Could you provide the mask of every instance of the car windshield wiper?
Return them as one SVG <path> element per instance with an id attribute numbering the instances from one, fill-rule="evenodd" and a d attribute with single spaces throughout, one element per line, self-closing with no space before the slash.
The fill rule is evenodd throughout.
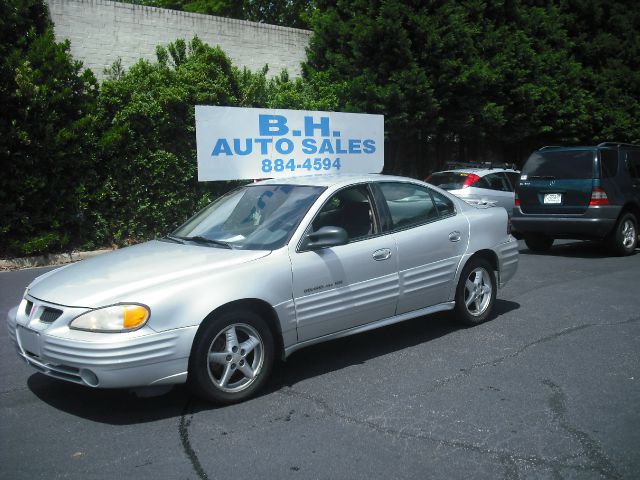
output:
<path id="1" fill-rule="evenodd" d="M 197 243 L 211 245 L 215 245 L 220 246 L 224 248 L 231 249 L 233 248 L 230 243 L 223 241 L 212 239 L 207 238 L 202 236 L 195 236 L 187 237 L 177 236 L 173 238 L 177 238 L 181 240 L 190 241 Z"/>
<path id="2" fill-rule="evenodd" d="M 185 243 L 179 238 L 169 234 L 164 237 L 161 238 L 161 240 L 168 240 L 176 243 L 183 244 Z"/>

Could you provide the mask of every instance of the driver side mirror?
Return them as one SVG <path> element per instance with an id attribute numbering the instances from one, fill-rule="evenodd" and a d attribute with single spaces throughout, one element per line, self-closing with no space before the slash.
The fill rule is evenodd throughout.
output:
<path id="1" fill-rule="evenodd" d="M 346 231 L 344 228 L 333 226 L 325 226 L 314 232 L 308 233 L 303 240 L 301 247 L 304 250 L 314 250 L 347 244 L 349 239 Z"/>

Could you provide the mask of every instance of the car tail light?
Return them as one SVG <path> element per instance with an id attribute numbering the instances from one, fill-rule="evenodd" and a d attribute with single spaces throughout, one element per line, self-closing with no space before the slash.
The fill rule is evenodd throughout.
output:
<path id="1" fill-rule="evenodd" d="M 515 207 L 519 207 L 521 206 L 521 202 L 517 193 L 515 193 L 514 201 L 514 205 Z"/>
<path id="2" fill-rule="evenodd" d="M 594 187 L 592 191 L 591 199 L 588 206 L 605 205 L 609 205 L 608 197 L 604 189 L 600 187 Z"/>
<path id="3" fill-rule="evenodd" d="M 479 180 L 480 178 L 478 175 L 474 174 L 469 174 L 464 182 L 462 189 L 463 188 L 469 187 L 471 186 Z"/>

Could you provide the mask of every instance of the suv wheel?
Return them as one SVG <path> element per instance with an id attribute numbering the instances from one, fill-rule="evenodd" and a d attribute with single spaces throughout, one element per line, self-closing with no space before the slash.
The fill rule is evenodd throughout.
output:
<path id="1" fill-rule="evenodd" d="M 549 250 L 554 242 L 553 238 L 544 235 L 538 234 L 525 234 L 524 239 L 525 243 L 530 250 L 537 253 L 541 252 L 545 252 Z"/>
<path id="2" fill-rule="evenodd" d="M 620 256 L 630 255 L 635 249 L 637 245 L 638 235 L 637 222 L 635 216 L 630 213 L 625 213 L 620 218 L 617 223 L 615 228 L 609 236 L 608 241 L 610 247 L 613 253 Z"/>
<path id="3" fill-rule="evenodd" d="M 254 394 L 266 383 L 274 362 L 274 341 L 270 329 L 262 318 L 251 310 L 234 310 L 224 312 L 207 323 L 196 336 L 189 363 L 188 383 L 193 392 L 205 400 L 220 404 L 228 404 L 245 400 Z"/>

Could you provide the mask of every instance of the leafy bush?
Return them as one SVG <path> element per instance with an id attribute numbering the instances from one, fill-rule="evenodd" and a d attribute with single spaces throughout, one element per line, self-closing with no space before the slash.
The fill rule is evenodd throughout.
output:
<path id="1" fill-rule="evenodd" d="M 127 244 L 167 233 L 218 194 L 233 187 L 234 183 L 198 182 L 197 174 L 194 106 L 198 104 L 236 106 L 264 106 L 267 96 L 266 70 L 255 74 L 248 71 L 239 71 L 219 47 L 212 48 L 195 38 L 188 43 L 179 40 L 157 49 L 157 62 L 139 61 L 125 73 L 114 67 L 116 74 L 102 84 L 96 110 L 95 129 L 98 140 L 99 175 L 105 182 L 93 197 L 92 210 L 102 217 L 92 219 L 101 226 L 96 232 L 98 240 Z"/>
<path id="2" fill-rule="evenodd" d="M 267 67 L 258 72 L 237 69 L 221 49 L 203 44 L 199 39 L 181 40 L 157 48 L 157 62 L 139 61 L 127 71 L 116 61 L 99 90 L 93 74 L 70 56 L 68 43 L 55 43 L 44 0 L 14 0 L 0 3 L 0 96 L 4 102 L 0 121 L 0 151 L 4 167 L 0 182 L 0 255 L 27 255 L 66 249 L 128 244 L 166 233 L 235 183 L 197 181 L 194 108 L 196 104 L 378 113 L 385 114 L 385 171 L 420 176 L 451 157 L 478 159 L 484 157 L 518 161 L 539 145 L 610 140 L 640 142 L 640 124 L 636 119 L 640 96 L 640 12 L 632 1 L 576 0 L 541 2 L 486 2 L 449 0 L 434 2 L 331 0 L 264 2 L 153 0 L 135 2 L 189 9 L 213 9 L 225 15 L 286 23 L 310 18 L 314 29 L 302 78 L 290 79 L 286 72 L 267 79 Z"/>
<path id="3" fill-rule="evenodd" d="M 3 100 L 3 113 L 0 119 L 0 150 L 3 160 L 3 173 L 0 177 L 0 254 L 25 255 L 66 248 L 81 237 L 81 223 L 88 185 L 95 181 L 91 152 L 92 139 L 89 126 L 97 92 L 95 79 L 90 71 L 82 71 L 80 62 L 74 61 L 69 53 L 69 44 L 55 42 L 45 6 L 38 0 L 2 3 L 0 15 L 3 42 L 0 42 L 0 90 Z"/>

